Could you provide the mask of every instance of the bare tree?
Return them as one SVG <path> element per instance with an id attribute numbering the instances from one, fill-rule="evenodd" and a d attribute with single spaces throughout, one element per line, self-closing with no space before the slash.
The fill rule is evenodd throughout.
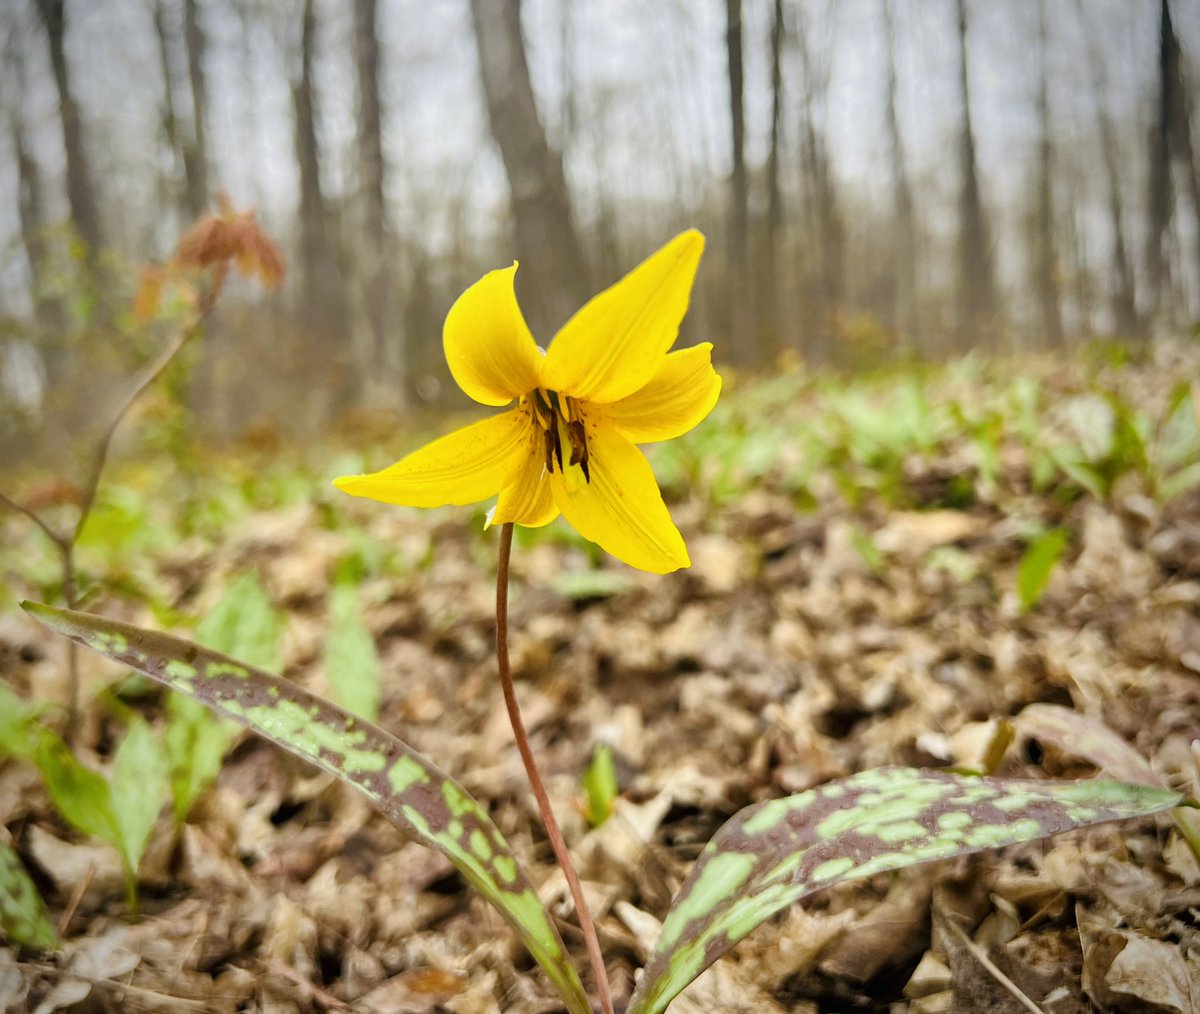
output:
<path id="1" fill-rule="evenodd" d="M 161 113 L 163 134 L 173 160 L 178 158 L 182 163 L 182 146 L 179 122 L 175 101 L 175 76 L 173 56 L 172 34 L 168 21 L 168 12 L 165 0 L 155 0 L 153 8 L 153 20 L 163 84 L 163 103 Z M 172 203 L 178 203 L 178 195 L 172 181 Z"/>
<path id="2" fill-rule="evenodd" d="M 833 352 L 833 331 L 836 313 L 842 304 L 845 292 L 845 232 L 824 129 L 831 67 L 828 49 L 820 56 L 809 43 L 808 29 L 801 9 L 797 22 L 796 36 L 801 65 L 803 98 L 800 107 L 800 146 L 808 216 L 818 263 L 817 275 L 806 300 L 807 325 L 805 329 L 810 337 L 810 352 L 819 360 L 828 360 Z"/>
<path id="3" fill-rule="evenodd" d="M 179 8 L 165 0 L 154 0 L 153 19 L 163 86 L 162 130 L 169 150 L 181 170 L 182 188 L 172 188 L 187 217 L 196 218 L 206 210 L 208 204 L 206 137 L 204 126 L 204 112 L 207 94 L 202 68 L 206 43 L 194 0 L 188 0 Z M 181 50 L 186 64 L 191 115 L 181 118 L 175 97 L 183 90 L 177 61 Z M 173 10 L 181 12 L 183 17 L 182 32 L 172 15 Z"/>
<path id="4" fill-rule="evenodd" d="M 201 24 L 196 0 L 184 0 L 184 34 L 192 110 L 192 135 L 182 147 L 186 183 L 188 208 L 194 216 L 201 214 L 207 207 L 209 198 L 207 132 L 207 90 L 204 69 L 207 47 L 207 39 Z"/>
<path id="5" fill-rule="evenodd" d="M 405 401 L 404 376 L 406 365 L 398 336 L 389 337 L 387 328 L 390 280 L 385 261 L 388 236 L 384 183 L 385 169 L 383 152 L 376 0 L 355 0 L 355 49 L 359 98 L 358 144 L 359 191 L 362 215 L 362 241 L 358 254 L 359 277 L 363 292 L 365 323 L 359 366 L 364 372 L 363 397 L 367 400 Z"/>
<path id="6" fill-rule="evenodd" d="M 1053 155 L 1048 74 L 1048 52 L 1049 48 L 1046 0 L 1041 0 L 1039 21 L 1039 72 L 1036 104 L 1039 124 L 1037 193 L 1034 285 L 1038 300 L 1042 325 L 1046 339 L 1053 347 L 1061 346 L 1064 340 L 1055 250 L 1053 184 Z"/>
<path id="7" fill-rule="evenodd" d="M 35 0 L 46 34 L 53 76 L 59 99 L 60 118 L 66 165 L 67 193 L 72 223 L 86 246 L 90 262 L 94 267 L 104 242 L 92 170 L 84 137 L 84 133 L 71 83 L 64 43 L 67 20 L 64 0 Z"/>
<path id="8" fill-rule="evenodd" d="M 337 360 L 331 349 L 321 350 L 320 345 L 332 343 L 344 326 L 345 310 L 340 282 L 340 266 L 329 228 L 329 212 L 321 182 L 321 157 L 315 119 L 316 93 L 313 69 L 317 29 L 315 0 L 302 0 L 297 73 L 293 81 L 294 145 L 299 181 L 299 227 L 300 233 L 298 306 L 300 328 L 310 363 L 321 357 L 327 363 Z"/>
<path id="9" fill-rule="evenodd" d="M 16 207 L 20 238 L 27 259 L 30 290 L 38 319 L 52 327 L 60 326 L 61 308 L 54 299 L 48 297 L 42 281 L 45 272 L 47 211 L 44 175 L 30 148 L 29 126 L 21 104 L 28 87 L 24 50 L 28 36 L 11 8 L 0 12 L 0 38 L 5 39 L 0 55 L 0 63 L 12 72 L 0 78 L 0 109 L 4 110 L 4 122 L 9 134 L 14 159 Z"/>
<path id="10" fill-rule="evenodd" d="M 1087 44 L 1091 89 L 1097 120 L 1105 176 L 1108 211 L 1113 238 L 1112 261 L 1111 311 L 1117 334 L 1136 337 L 1144 332 L 1143 321 L 1137 310 L 1135 280 L 1128 251 L 1120 169 L 1119 141 L 1108 108 L 1108 84 L 1105 78 L 1103 59 L 1082 0 L 1076 0 L 1077 13 L 1084 30 Z"/>
<path id="11" fill-rule="evenodd" d="M 472 0 L 471 7 L 482 83 L 492 135 L 500 151 L 508 180 L 515 227 L 516 249 L 524 264 L 517 281 L 534 333 L 547 337 L 588 297 L 590 287 L 584 254 L 573 220 L 569 195 L 560 155 L 551 148 L 537 110 L 530 78 L 521 25 L 519 0 Z"/>
<path id="12" fill-rule="evenodd" d="M 732 168 L 730 178 L 729 263 L 730 302 L 733 310 L 732 326 L 733 352 L 736 359 L 749 364 L 754 358 L 754 334 L 748 303 L 749 217 L 749 200 L 745 153 L 745 114 L 741 0 L 726 0 L 726 48 L 730 109 Z"/>
<path id="13" fill-rule="evenodd" d="M 893 212 L 895 219 L 895 245 L 892 311 L 894 324 L 910 337 L 919 327 L 917 308 L 918 249 L 914 199 L 900 130 L 897 106 L 898 90 L 895 49 L 895 33 L 891 9 L 891 0 L 881 0 L 887 48 L 886 99 L 886 127 L 889 144 L 892 173 Z"/>
<path id="14" fill-rule="evenodd" d="M 767 216 L 763 242 L 764 248 L 756 272 L 759 309 L 759 331 L 765 333 L 770 342 L 777 343 L 779 338 L 780 319 L 778 271 L 781 254 L 780 234 L 785 212 L 780 178 L 784 97 L 782 59 L 786 31 L 785 14 L 783 0 L 773 0 L 770 41 L 771 105 L 770 145 L 766 173 L 767 199 Z"/>
<path id="15" fill-rule="evenodd" d="M 1200 219 L 1200 168 L 1197 164 L 1191 133 L 1191 111 L 1180 43 L 1174 27 L 1168 0 L 1160 0 L 1160 14 L 1157 118 L 1152 138 L 1150 164 L 1150 226 L 1147 251 L 1147 263 L 1152 315 L 1160 310 L 1164 301 L 1162 294 L 1169 275 L 1169 257 L 1166 250 L 1169 229 L 1174 208 L 1173 162 L 1178 161 L 1189 185 L 1193 206 Z M 1200 235 L 1196 240 L 1196 257 L 1200 263 Z M 1200 232 L 1200 220 L 1195 231 Z"/>
<path id="16" fill-rule="evenodd" d="M 979 189 L 975 143 L 971 114 L 968 63 L 968 30 L 966 0 L 957 0 L 959 51 L 959 79 L 962 109 L 959 143 L 960 185 L 959 214 L 959 341 L 964 347 L 979 338 L 983 330 L 994 323 L 996 302 L 988 227 Z"/>
<path id="17" fill-rule="evenodd" d="M 299 52 L 299 73 L 292 86 L 294 121 L 294 143 L 299 182 L 299 206 L 301 286 L 309 306 L 324 273 L 324 252 L 328 246 L 326 206 L 321 184 L 318 144 L 315 121 L 315 102 L 313 74 L 313 54 L 316 31 L 314 0 L 303 0 Z"/>

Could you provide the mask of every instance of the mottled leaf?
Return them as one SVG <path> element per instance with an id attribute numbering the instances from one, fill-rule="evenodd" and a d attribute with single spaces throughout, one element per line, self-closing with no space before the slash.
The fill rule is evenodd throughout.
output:
<path id="1" fill-rule="evenodd" d="M 26 946 L 42 950 L 52 949 L 57 943 L 57 935 L 38 891 L 15 851 L 8 844 L 0 843 L 0 930 L 6 938 Z"/>
<path id="2" fill-rule="evenodd" d="M 225 755 L 238 732 L 234 723 L 220 719 L 194 699 L 178 694 L 171 696 L 167 703 L 167 721 L 163 736 L 169 757 L 174 816 L 180 824 L 185 820 L 200 795 L 216 778 Z M 230 583 L 218 602 L 196 627 L 196 638 L 201 644 L 266 669 L 278 668 L 283 621 L 255 573 L 249 570 Z"/>
<path id="3" fill-rule="evenodd" d="M 590 1006 L 556 929 L 508 845 L 484 808 L 432 763 L 386 731 L 278 677 L 180 639 L 81 612 L 60 610 L 36 603 L 22 603 L 27 612 L 51 628 L 200 701 L 361 790 L 374 805 L 413 838 L 444 854 L 471 885 L 508 920 L 559 992 L 571 1014 L 590 1014 Z"/>
<path id="4" fill-rule="evenodd" d="M 1163 786 L 1162 781 L 1145 758 L 1118 734 L 1097 720 L 1068 708 L 1047 704 L 1033 704 L 1025 708 L 1013 721 L 1014 727 L 1022 736 L 1032 738 L 1065 754 L 1088 762 L 1109 776 L 1125 781 L 1152 786 Z M 1200 828 L 1195 827 L 1194 816 L 1177 807 L 1172 814 L 1176 827 L 1200 861 Z"/>
<path id="5" fill-rule="evenodd" d="M 628 1007 L 628 1014 L 656 1014 L 716 959 L 768 917 L 814 891 L 846 881 L 925 862 L 1041 838 L 1086 824 L 1158 812 L 1180 803 L 1180 795 L 1158 788 L 1113 782 L 1035 782 L 995 779 L 902 768 L 883 768 L 830 783 L 804 793 L 747 807 L 725 824 L 699 857 L 664 923 L 661 936 Z"/>

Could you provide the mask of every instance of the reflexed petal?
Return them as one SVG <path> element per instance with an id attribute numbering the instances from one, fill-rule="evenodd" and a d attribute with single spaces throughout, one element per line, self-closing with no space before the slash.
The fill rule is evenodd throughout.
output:
<path id="1" fill-rule="evenodd" d="M 653 379 L 677 336 L 679 325 L 687 309 L 692 284 L 704 245 L 704 237 L 696 230 L 688 230 L 673 239 L 610 288 L 593 298 L 566 323 L 552 342 L 542 367 L 542 387 L 598 403 L 613 402 L 635 392 Z"/>
<path id="2" fill-rule="evenodd" d="M 589 409 L 589 413 L 617 428 L 626 438 L 635 443 L 647 443 L 672 439 L 686 433 L 705 418 L 716 403 L 723 382 L 711 365 L 712 343 L 704 343 L 694 347 L 670 353 L 653 379 L 640 390 L 614 403 Z"/>
<path id="3" fill-rule="evenodd" d="M 516 264 L 508 268 L 489 272 L 462 294 L 451 307 L 445 322 L 443 334 L 444 354 L 457 385 L 471 398 L 486 405 L 501 406 L 537 387 L 542 356 L 534 342 L 515 297 L 513 279 L 517 268 Z"/>
<path id="4" fill-rule="evenodd" d="M 531 422 L 529 426 L 524 462 L 514 479 L 500 491 L 498 502 L 489 515 L 487 525 L 513 522 L 528 527 L 542 527 L 557 518 L 560 512 L 553 499 L 549 478 L 545 472 L 545 456 L 542 429 Z"/>
<path id="5" fill-rule="evenodd" d="M 586 421 L 590 482 L 585 482 L 577 467 L 568 468 L 566 476 L 558 469 L 550 476 L 554 499 L 566 520 L 581 534 L 627 564 L 652 573 L 668 573 L 691 564 L 681 535 L 671 519 L 648 461 L 634 445 L 614 430 Z"/>
<path id="6" fill-rule="evenodd" d="M 527 433 L 532 428 L 527 410 L 515 409 L 458 430 L 423 447 L 382 471 L 365 475 L 343 477 L 333 480 L 336 487 L 352 495 L 411 507 L 432 507 L 471 504 L 494 496 L 512 480 L 528 453 Z"/>

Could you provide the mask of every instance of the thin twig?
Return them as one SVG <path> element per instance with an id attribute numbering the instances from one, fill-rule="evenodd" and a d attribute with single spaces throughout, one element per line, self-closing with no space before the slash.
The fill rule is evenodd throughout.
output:
<path id="1" fill-rule="evenodd" d="M 1045 1014 L 1044 1010 L 1040 1007 L 989 958 L 980 946 L 970 939 L 963 929 L 947 916 L 941 921 L 981 966 L 1023 1006 L 1033 1014 Z"/>
<path id="2" fill-rule="evenodd" d="M 0 492 L 0 505 L 4 505 L 15 512 L 22 514 L 32 521 L 56 546 L 61 546 L 65 541 L 63 536 L 52 528 L 38 513 Z"/>
<path id="3" fill-rule="evenodd" d="M 172 340 L 152 362 L 148 363 L 131 385 L 128 393 L 118 407 L 105 430 L 94 452 L 92 465 L 82 491 L 80 515 L 74 530 L 73 541 L 78 539 L 93 507 L 100 480 L 114 436 L 120 424 L 135 402 L 157 379 L 181 349 L 197 334 L 214 309 L 221 293 L 227 273 L 227 266 L 224 262 L 217 266 L 211 283 L 200 299 L 196 314 L 186 326 L 180 328 Z"/>
<path id="4" fill-rule="evenodd" d="M 93 881 L 96 870 L 95 864 L 93 863 L 88 866 L 85 874 L 76 887 L 71 896 L 65 909 L 59 918 L 57 929 L 59 937 L 66 937 L 70 924 L 87 890 Z"/>
<path id="5" fill-rule="evenodd" d="M 506 523 L 501 526 L 496 601 L 497 628 L 496 633 L 497 658 L 504 699 L 514 736 L 549 839 L 572 896 L 585 942 L 600 1004 L 603 1014 L 613 1014 L 611 991 L 595 927 L 582 892 L 581 884 L 572 863 L 533 755 L 516 697 L 509 660 L 508 643 L 508 576 L 514 523 Z"/>
<path id="6" fill-rule="evenodd" d="M 215 266 L 211 283 L 201 296 L 194 316 L 137 376 L 111 418 L 93 452 L 91 465 L 81 491 L 79 515 L 69 535 L 56 531 L 40 514 L 0 492 L 0 504 L 26 516 L 47 536 L 57 549 L 61 558 L 63 577 L 63 596 L 69 609 L 75 609 L 80 605 L 74 551 L 92 511 L 113 438 L 121 423 L 135 402 L 158 378 L 178 353 L 199 331 L 216 306 L 227 276 L 227 261 Z M 67 646 L 68 704 L 65 737 L 70 741 L 77 720 L 80 679 L 77 645 L 72 640 Z"/>

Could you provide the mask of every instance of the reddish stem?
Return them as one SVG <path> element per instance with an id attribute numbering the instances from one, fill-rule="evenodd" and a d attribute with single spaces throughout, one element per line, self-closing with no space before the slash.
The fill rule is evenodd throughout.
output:
<path id="1" fill-rule="evenodd" d="M 580 882 L 574 868 L 558 825 L 531 749 L 516 697 L 509 661 L 508 642 L 508 575 L 514 524 L 506 523 L 501 526 L 496 599 L 497 630 L 496 634 L 497 658 L 504 699 L 518 749 L 537 802 L 545 829 L 572 896 L 585 942 L 603 1014 L 614 1014 L 611 991 L 596 931 L 584 898 Z"/>

